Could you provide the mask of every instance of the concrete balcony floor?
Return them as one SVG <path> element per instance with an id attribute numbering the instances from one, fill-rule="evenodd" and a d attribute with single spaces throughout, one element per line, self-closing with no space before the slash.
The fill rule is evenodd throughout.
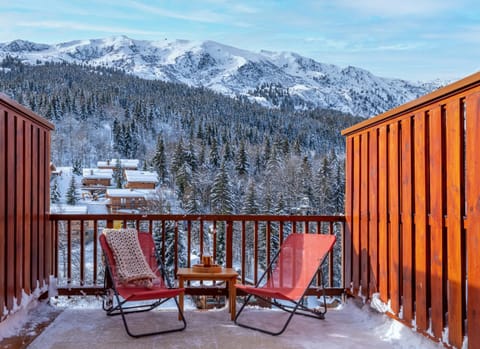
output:
<path id="1" fill-rule="evenodd" d="M 230 349 L 241 348 L 253 349 L 258 348 L 371 348 L 442 348 L 441 344 L 435 343 L 407 327 L 383 314 L 379 314 L 367 306 L 357 304 L 350 300 L 345 304 L 328 310 L 325 321 L 296 315 L 292 320 L 286 331 L 280 336 L 272 336 L 240 327 L 232 323 L 227 309 L 199 310 L 186 306 L 185 316 L 188 325 L 184 331 L 136 339 L 129 337 L 126 333 L 120 316 L 107 317 L 102 309 L 99 301 L 80 307 L 68 306 L 28 345 L 28 349 L 63 348 L 150 348 L 226 348 Z M 132 324 L 132 331 L 159 328 L 168 325 L 178 325 L 177 313 L 171 308 L 146 313 L 130 314 L 129 318 Z M 249 322 L 269 326 L 280 326 L 287 313 L 279 311 L 249 308 L 247 314 Z"/>

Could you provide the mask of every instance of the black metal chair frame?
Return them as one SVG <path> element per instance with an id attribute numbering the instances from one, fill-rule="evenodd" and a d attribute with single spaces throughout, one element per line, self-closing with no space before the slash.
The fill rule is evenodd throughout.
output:
<path id="1" fill-rule="evenodd" d="M 162 298 L 148 304 L 141 304 L 133 306 L 123 306 L 130 302 L 139 302 L 135 301 L 122 299 L 115 285 L 115 283 L 112 277 L 111 267 L 104 252 L 104 258 L 106 266 L 105 271 L 104 283 L 105 293 L 103 298 L 102 307 L 108 316 L 112 316 L 121 315 L 127 334 L 132 337 L 137 338 L 162 334 L 180 331 L 183 331 L 187 325 L 184 315 L 180 308 L 178 301 L 176 297 Z M 127 322 L 126 315 L 134 313 L 146 312 L 155 309 L 167 301 L 172 298 L 173 298 L 180 316 L 183 326 L 159 331 L 136 333 L 131 332 Z M 158 253 L 157 250 L 155 256 L 160 274 L 168 288 L 173 288 L 169 279 L 166 274 L 164 266 Z"/>
<path id="2" fill-rule="evenodd" d="M 283 304 L 272 298 L 268 298 L 250 293 L 246 297 L 240 309 L 236 314 L 234 322 L 239 326 L 275 336 L 281 334 L 285 331 L 293 317 L 294 314 L 310 317 L 323 320 L 327 311 L 326 296 L 325 287 L 323 279 L 323 274 L 321 268 L 325 260 L 327 255 L 325 255 L 319 265 L 317 273 L 312 278 L 309 284 L 310 286 L 318 274 L 322 284 L 321 288 L 323 297 L 323 310 L 312 309 L 302 304 L 308 290 L 307 287 L 299 301 L 288 300 L 283 302 L 289 302 L 292 304 Z M 254 296 L 257 298 L 262 300 L 269 304 L 289 313 L 291 313 L 279 331 L 276 332 L 239 322 L 238 320 L 244 309 L 250 302 Z M 271 278 L 273 270 L 281 250 L 280 248 L 258 281 L 255 287 L 260 287 L 267 274 Z"/>

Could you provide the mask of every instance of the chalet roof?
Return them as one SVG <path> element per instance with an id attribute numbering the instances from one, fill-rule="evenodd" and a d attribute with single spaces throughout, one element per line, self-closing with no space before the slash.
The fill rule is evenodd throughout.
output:
<path id="1" fill-rule="evenodd" d="M 109 197 L 128 197 L 132 198 L 137 197 L 143 197 L 144 199 L 148 199 L 152 197 L 156 192 L 154 189 L 107 189 L 106 192 L 106 196 Z"/>
<path id="2" fill-rule="evenodd" d="M 86 214 L 88 210 L 86 205 L 77 205 L 57 204 L 51 204 L 50 208 L 50 212 L 53 213 L 75 214 Z"/>
<path id="3" fill-rule="evenodd" d="M 139 160 L 137 159 L 119 159 L 121 167 L 126 168 L 138 168 L 139 164 Z M 102 161 L 98 161 L 97 163 L 97 167 L 115 167 L 117 162 L 117 159 L 110 159 L 112 160 Z"/>
<path id="4" fill-rule="evenodd" d="M 159 180 L 156 172 L 149 171 L 127 170 L 126 169 L 125 174 L 127 182 L 132 182 L 151 183 L 158 183 Z"/>
<path id="5" fill-rule="evenodd" d="M 113 175 L 113 170 L 111 169 L 107 169 L 89 168 L 85 168 L 87 169 L 83 169 L 83 178 L 92 179 L 111 179 Z"/>

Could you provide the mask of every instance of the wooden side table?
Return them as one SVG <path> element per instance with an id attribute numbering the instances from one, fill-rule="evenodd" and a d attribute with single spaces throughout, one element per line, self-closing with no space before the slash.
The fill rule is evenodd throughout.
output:
<path id="1" fill-rule="evenodd" d="M 192 268 L 178 268 L 177 275 L 179 283 L 179 288 L 184 288 L 184 281 L 224 281 L 228 283 L 229 295 L 229 310 L 231 314 L 231 320 L 235 320 L 236 308 L 236 290 L 235 285 L 238 275 L 238 273 L 232 268 L 223 268 L 218 272 L 202 272 L 196 271 Z M 184 306 L 184 295 L 182 292 L 179 296 L 179 303 L 181 311 L 183 312 Z"/>

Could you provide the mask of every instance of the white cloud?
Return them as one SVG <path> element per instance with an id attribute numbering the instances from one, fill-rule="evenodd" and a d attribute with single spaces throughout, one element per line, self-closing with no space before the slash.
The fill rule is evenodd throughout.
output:
<path id="1" fill-rule="evenodd" d="M 210 23 L 223 23 L 227 22 L 227 18 L 223 15 L 213 11 L 202 10 L 198 10 L 190 12 L 186 10 L 173 11 L 157 6 L 153 6 L 147 5 L 137 1 L 130 1 L 129 4 L 130 7 L 150 14 L 154 14 L 170 18 L 197 22 Z"/>
<path id="2" fill-rule="evenodd" d="M 110 26 L 93 25 L 89 23 L 84 23 L 61 21 L 30 21 L 26 22 L 17 22 L 16 25 L 24 27 L 42 29 L 63 29 L 84 31 L 93 32 L 100 32 L 114 34 L 139 35 L 148 35 L 152 36 L 161 35 L 165 34 L 161 32 L 140 30 L 141 29 L 135 29 L 124 27 L 114 27 Z"/>
<path id="3" fill-rule="evenodd" d="M 353 1 L 349 0 L 337 0 L 340 7 L 346 8 L 359 13 L 376 16 L 394 17 L 401 16 L 428 16 L 460 6 L 461 0 L 456 2 L 445 0 L 404 0 L 398 1 L 376 0 L 357 0 Z"/>

